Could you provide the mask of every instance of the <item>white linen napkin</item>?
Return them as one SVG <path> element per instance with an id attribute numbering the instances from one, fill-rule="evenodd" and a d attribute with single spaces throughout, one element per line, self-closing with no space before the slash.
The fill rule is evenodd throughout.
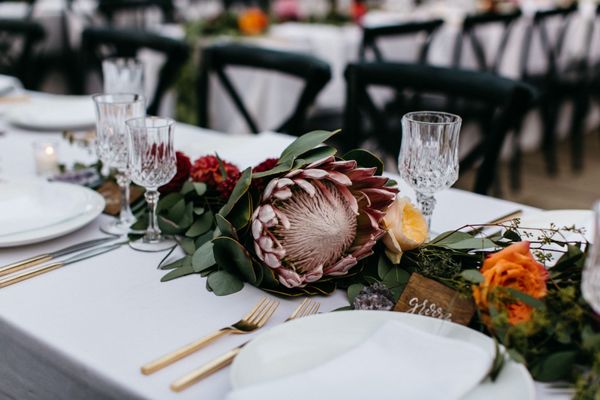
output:
<path id="1" fill-rule="evenodd" d="M 492 356 L 479 347 L 466 342 L 435 335 L 407 326 L 397 321 L 387 321 L 367 340 L 353 349 L 313 369 L 283 378 L 254 385 L 234 391 L 227 396 L 227 400 L 253 400 L 286 399 L 286 400 L 329 399 L 359 400 L 372 399 L 449 400 L 462 398 L 482 380 L 491 366 Z"/>

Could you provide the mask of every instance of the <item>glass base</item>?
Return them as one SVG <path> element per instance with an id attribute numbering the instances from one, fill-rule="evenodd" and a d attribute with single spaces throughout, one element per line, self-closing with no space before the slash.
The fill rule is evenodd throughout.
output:
<path id="1" fill-rule="evenodd" d="M 132 249 L 145 252 L 158 252 L 172 249 L 174 247 L 178 244 L 176 241 L 170 238 L 166 237 L 161 237 L 160 239 L 153 241 L 148 241 L 143 238 L 135 241 L 129 242 L 129 245 Z"/>
<path id="2" fill-rule="evenodd" d="M 105 233 L 116 236 L 123 236 L 132 233 L 129 225 L 121 224 L 119 220 L 116 219 L 114 220 L 103 223 L 100 227 L 100 230 Z"/>

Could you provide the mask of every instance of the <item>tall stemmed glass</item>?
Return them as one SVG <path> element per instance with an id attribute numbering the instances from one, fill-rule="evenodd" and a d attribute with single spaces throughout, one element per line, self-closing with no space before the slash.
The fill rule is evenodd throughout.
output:
<path id="1" fill-rule="evenodd" d="M 583 270 L 581 287 L 583 296 L 593 309 L 598 313 L 600 313 L 600 201 L 597 201 L 594 205 L 594 233 L 592 245 Z"/>
<path id="2" fill-rule="evenodd" d="M 119 93 L 131 93 L 144 95 L 144 64 L 139 60 L 132 58 L 120 58 L 108 58 L 102 61 L 103 81 L 104 93 L 108 94 Z"/>
<path id="3" fill-rule="evenodd" d="M 121 205 L 119 219 L 108 223 L 101 226 L 101 230 L 109 234 L 120 235 L 129 233 L 130 227 L 136 220 L 130 208 L 130 198 L 129 155 L 127 129 L 125 122 L 130 119 L 145 116 L 145 102 L 144 97 L 138 94 L 99 94 L 93 96 L 96 112 L 96 147 L 98 156 L 102 162 L 112 168 L 117 169 L 116 181 L 119 186 L 121 195 L 120 199 Z"/>
<path id="4" fill-rule="evenodd" d="M 166 250 L 176 245 L 175 241 L 163 237 L 158 224 L 156 212 L 159 196 L 158 187 L 167 183 L 176 175 L 176 156 L 173 143 L 174 129 L 174 121 L 168 118 L 152 117 L 129 119 L 127 125 L 129 133 L 130 151 L 129 156 L 132 181 L 146 189 L 145 196 L 150 213 L 147 230 L 143 238 L 130 244 L 131 247 L 137 250 L 150 252 Z"/>
<path id="5" fill-rule="evenodd" d="M 462 121 L 460 117 L 449 113 L 424 111 L 408 113 L 402 117 L 402 137 L 401 148 L 398 161 L 398 166 L 401 177 L 415 190 L 418 203 L 430 229 L 431 227 L 431 218 L 436 202 L 434 195 L 437 191 L 448 188 L 458 179 L 459 162 L 458 157 L 458 150 L 459 134 Z"/>

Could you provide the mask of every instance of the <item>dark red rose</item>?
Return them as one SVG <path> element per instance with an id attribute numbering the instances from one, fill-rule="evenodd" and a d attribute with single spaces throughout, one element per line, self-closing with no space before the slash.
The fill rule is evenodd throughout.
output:
<path id="1" fill-rule="evenodd" d="M 225 200 L 228 200 L 231 195 L 232 192 L 240 178 L 241 174 L 237 173 L 239 174 L 228 176 L 226 180 L 220 184 L 217 188 L 218 191 Z"/>
<path id="2" fill-rule="evenodd" d="M 177 161 L 176 163 L 177 167 L 177 171 L 176 175 L 172 178 L 170 182 L 162 186 L 158 189 L 161 194 L 166 194 L 179 191 L 185 182 L 189 179 L 190 175 L 191 165 L 191 161 L 184 153 L 177 151 L 176 156 Z"/>

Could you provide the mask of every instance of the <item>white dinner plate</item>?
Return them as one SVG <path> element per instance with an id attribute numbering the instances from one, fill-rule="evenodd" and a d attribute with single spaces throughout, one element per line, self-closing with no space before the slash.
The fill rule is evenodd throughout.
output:
<path id="1" fill-rule="evenodd" d="M 306 317 L 280 325 L 260 335 L 244 347 L 233 363 L 230 377 L 233 388 L 237 390 L 256 384 L 302 372 L 322 364 L 360 344 L 388 320 L 396 320 L 416 329 L 454 339 L 464 341 L 479 346 L 488 353 L 493 354 L 494 344 L 492 339 L 464 326 L 428 317 L 398 312 L 368 311 L 340 311 Z M 509 360 L 494 383 L 487 379 L 466 396 L 464 400 L 533 400 L 535 396 L 533 380 L 524 366 Z"/>
<path id="2" fill-rule="evenodd" d="M 104 198 L 96 192 L 86 187 L 66 183 L 50 182 L 34 179 L 35 180 L 5 181 L 0 181 L 0 247 L 9 247 L 39 242 L 67 234 L 91 222 L 103 211 L 105 204 Z"/>
<path id="3" fill-rule="evenodd" d="M 28 101 L 16 103 L 7 108 L 5 115 L 6 120 L 13 125 L 33 130 L 56 131 L 83 129 L 93 127 L 95 123 L 95 114 L 93 101 L 90 96 L 76 96 L 35 94 Z"/>

